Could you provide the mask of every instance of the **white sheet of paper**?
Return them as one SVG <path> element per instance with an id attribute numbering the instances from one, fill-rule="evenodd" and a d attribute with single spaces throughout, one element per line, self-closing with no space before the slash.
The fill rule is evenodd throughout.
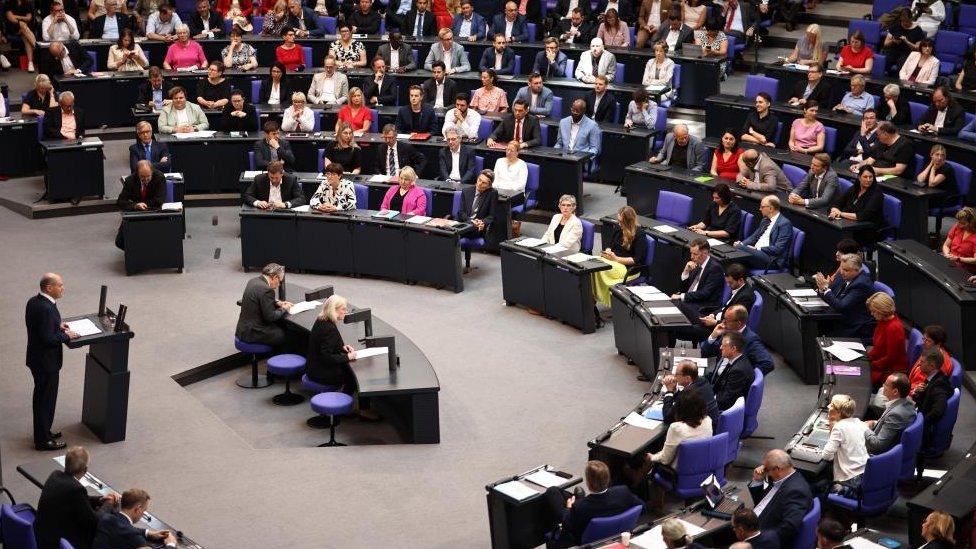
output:
<path id="1" fill-rule="evenodd" d="M 861 342 L 853 341 L 835 341 L 832 343 L 836 346 L 838 346 L 861 352 L 866 352 L 866 348 Z"/>
<path id="2" fill-rule="evenodd" d="M 708 238 L 707 240 L 711 247 L 712 246 L 718 246 L 726 244 L 726 243 L 720 240 L 713 238 Z"/>
<path id="3" fill-rule="evenodd" d="M 356 359 L 364 358 L 386 354 L 390 351 L 388 347 L 371 347 L 373 348 L 368 348 L 356 350 Z"/>
<path id="4" fill-rule="evenodd" d="M 295 303 L 293 305 L 288 314 L 296 315 L 306 311 L 315 309 L 323 304 L 322 302 L 315 300 L 317 301 L 306 301 Z"/>
<path id="5" fill-rule="evenodd" d="M 942 478 L 947 472 L 947 470 L 931 469 L 925 468 L 921 476 L 934 479 L 938 480 Z"/>
<path id="6" fill-rule="evenodd" d="M 666 234 L 670 233 L 677 232 L 677 228 L 667 225 L 663 225 L 654 226 L 653 229 Z"/>
<path id="7" fill-rule="evenodd" d="M 415 215 L 410 218 L 406 220 L 406 223 L 418 224 L 422 224 L 427 222 L 431 220 L 431 217 L 419 215 Z"/>
<path id="8" fill-rule="evenodd" d="M 793 297 L 815 297 L 819 294 L 813 289 L 809 288 L 801 288 L 799 289 L 795 289 L 787 290 L 788 294 Z"/>
<path id="9" fill-rule="evenodd" d="M 547 246 L 540 249 L 547 254 L 553 254 L 567 250 L 566 248 L 558 244 Z"/>
<path id="10" fill-rule="evenodd" d="M 161 211 L 183 211 L 183 202 L 169 202 L 161 204 Z"/>
<path id="11" fill-rule="evenodd" d="M 868 540 L 864 538 L 859 537 L 855 537 L 845 541 L 845 544 L 855 549 L 887 549 L 883 546 L 875 543 Z"/>
<path id="12" fill-rule="evenodd" d="M 535 238 L 525 238 L 516 242 L 517 245 L 525 247 L 535 247 L 547 244 L 547 242 L 541 239 Z"/>
<path id="13" fill-rule="evenodd" d="M 580 252 L 565 257 L 564 259 L 575 264 L 581 264 L 597 258 L 593 256 Z"/>
<path id="14" fill-rule="evenodd" d="M 388 182 L 392 179 L 391 178 L 390 176 L 380 174 L 376 174 L 376 175 L 371 176 L 369 180 L 371 182 L 384 182 L 382 183 Z"/>
<path id="15" fill-rule="evenodd" d="M 659 293 L 654 293 L 639 295 L 638 296 L 642 301 L 649 302 L 653 302 L 670 301 L 670 297 L 666 294 L 658 292 Z"/>
<path id="16" fill-rule="evenodd" d="M 649 419 L 637 413 L 632 411 L 624 418 L 624 422 L 635 427 L 651 430 L 659 426 L 662 422 Z"/>
<path id="17" fill-rule="evenodd" d="M 311 211 L 310 205 L 305 204 L 307 205 L 296 206 L 291 208 L 291 211 L 302 213 L 307 213 Z"/>
<path id="18" fill-rule="evenodd" d="M 411 134 L 409 133 L 399 133 L 395 135 L 397 139 L 409 139 Z"/>
<path id="19" fill-rule="evenodd" d="M 495 490 L 501 493 L 509 496 L 518 501 L 521 501 L 537 494 L 537 492 L 523 483 L 517 480 L 501 484 L 494 487 Z"/>
<path id="20" fill-rule="evenodd" d="M 823 299 L 811 298 L 813 299 L 808 298 L 807 300 L 795 302 L 800 306 L 807 309 L 818 308 L 824 308 L 829 306 Z"/>
<path id="21" fill-rule="evenodd" d="M 642 300 L 645 301 L 670 300 L 670 297 L 665 294 L 655 287 L 653 286 L 638 286 L 634 287 L 630 287 L 630 292 Z"/>
<path id="22" fill-rule="evenodd" d="M 853 361 L 863 356 L 861 353 L 843 346 L 839 346 L 835 343 L 830 346 L 823 349 L 838 359 L 845 362 Z"/>
<path id="23" fill-rule="evenodd" d="M 682 314 L 681 310 L 676 307 L 650 307 L 649 310 L 651 314 L 656 315 L 678 315 Z"/>
<path id="24" fill-rule="evenodd" d="M 97 334 L 103 331 L 95 325 L 90 319 L 83 319 L 67 322 L 68 329 L 75 332 L 82 337 Z"/>
<path id="25" fill-rule="evenodd" d="M 215 131 L 208 131 L 200 131 L 181 133 L 174 133 L 173 135 L 178 139 L 208 138 L 213 136 L 215 133 Z"/>
<path id="26" fill-rule="evenodd" d="M 523 478 L 522 480 L 528 481 L 543 487 L 544 488 L 561 486 L 568 479 L 565 479 L 545 470 L 539 470 Z"/>
<path id="27" fill-rule="evenodd" d="M 263 173 L 265 172 L 259 171 L 245 171 L 242 176 L 246 179 L 252 179 L 254 178 L 258 175 Z"/>

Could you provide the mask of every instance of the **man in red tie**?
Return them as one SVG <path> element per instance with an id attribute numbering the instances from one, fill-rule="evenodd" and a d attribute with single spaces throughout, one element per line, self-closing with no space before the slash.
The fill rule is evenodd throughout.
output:
<path id="1" fill-rule="evenodd" d="M 723 30 L 726 35 L 734 37 L 737 44 L 744 44 L 751 41 L 756 32 L 756 26 L 759 18 L 754 8 L 750 2 L 741 3 L 737 0 L 726 0 L 722 12 Z"/>
<path id="2" fill-rule="evenodd" d="M 158 210 L 166 200 L 166 182 L 164 174 L 160 171 L 153 168 L 147 160 L 140 160 L 136 166 L 136 172 L 125 178 L 122 190 L 117 200 L 118 207 L 125 211 L 141 211 Z M 120 225 L 116 240 L 116 246 L 120 249 L 124 249 L 124 242 Z"/>
<path id="3" fill-rule="evenodd" d="M 528 116 L 528 105 L 525 99 L 519 98 L 513 102 L 511 113 L 505 115 L 501 122 L 492 133 L 487 142 L 488 147 L 492 147 L 512 141 L 518 142 L 521 149 L 541 145 L 541 135 L 540 124 L 537 118 Z"/>

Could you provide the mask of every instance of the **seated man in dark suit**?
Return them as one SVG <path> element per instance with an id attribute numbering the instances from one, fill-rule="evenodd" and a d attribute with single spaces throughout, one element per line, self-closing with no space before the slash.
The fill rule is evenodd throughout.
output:
<path id="1" fill-rule="evenodd" d="M 932 103 L 923 115 L 917 128 L 921 133 L 956 138 L 966 123 L 964 108 L 952 98 L 948 86 L 937 86 L 932 95 Z"/>
<path id="2" fill-rule="evenodd" d="M 939 349 L 933 348 L 925 351 L 919 366 L 920 370 L 926 377 L 925 383 L 915 389 L 912 397 L 916 404 L 918 412 L 923 414 L 924 420 L 922 449 L 926 448 L 930 444 L 936 426 L 945 414 L 948 400 L 954 393 L 949 378 L 941 370 L 943 357 Z M 920 452 L 917 467 L 920 474 L 923 470 L 921 454 Z"/>
<path id="3" fill-rule="evenodd" d="M 586 115 L 598 122 L 615 122 L 614 117 L 617 106 L 617 102 L 612 93 L 607 90 L 607 76 L 597 75 L 593 85 L 593 90 L 587 93 L 583 98 L 586 104 Z"/>
<path id="4" fill-rule="evenodd" d="M 840 274 L 831 284 L 821 272 L 812 276 L 818 292 L 834 311 L 842 315 L 841 319 L 835 324 L 831 334 L 838 337 L 855 337 L 863 339 L 871 339 L 876 322 L 867 309 L 866 300 L 874 291 L 873 284 L 868 273 L 862 271 L 862 260 L 859 254 L 843 254 L 840 260 Z"/>
<path id="5" fill-rule="evenodd" d="M 681 11 L 680 9 L 672 9 L 669 17 L 669 21 L 660 25 L 656 33 L 651 40 L 651 44 L 663 41 L 668 47 L 668 52 L 681 52 L 684 44 L 693 44 L 694 40 L 694 30 L 683 22 Z"/>
<path id="6" fill-rule="evenodd" d="M 295 157 L 287 140 L 281 137 L 278 123 L 273 120 L 269 120 L 264 123 L 263 129 L 265 134 L 263 139 L 255 143 L 254 147 L 255 165 L 255 169 L 263 170 L 268 168 L 271 163 L 276 162 L 282 162 L 286 172 L 294 170 Z"/>
<path id="7" fill-rule="evenodd" d="M 285 269 L 280 264 L 270 263 L 263 268 L 260 276 L 253 278 L 247 283 L 241 302 L 241 309 L 234 335 L 243 342 L 258 343 L 279 347 L 285 343 L 285 331 L 278 323 L 292 307 L 292 302 L 276 300 L 276 291 L 284 277 Z"/>
<path id="8" fill-rule="evenodd" d="M 745 398 L 755 377 L 754 367 L 743 353 L 746 343 L 742 335 L 736 332 L 728 331 L 722 335 L 720 348 L 721 357 L 713 376 L 712 386 L 719 409 L 724 411 L 732 406 L 739 397 Z"/>
<path id="9" fill-rule="evenodd" d="M 91 21 L 89 37 L 95 39 L 102 39 L 116 41 L 122 33 L 125 28 L 135 31 L 131 18 L 125 14 L 118 11 L 119 0 L 105 0 L 105 13 Z"/>
<path id="10" fill-rule="evenodd" d="M 702 314 L 719 307 L 724 289 L 724 271 L 718 260 L 712 261 L 710 255 L 710 246 L 707 240 L 703 238 L 696 238 L 688 245 L 691 258 L 686 264 L 681 274 L 681 280 L 679 285 L 682 292 L 672 295 L 672 299 L 680 299 L 686 304 L 694 306 Z"/>
<path id="11" fill-rule="evenodd" d="M 353 34 L 379 34 L 381 22 L 381 16 L 378 11 L 374 10 L 372 0 L 359 0 L 358 5 L 358 9 L 352 12 L 346 22 L 352 27 Z"/>
<path id="12" fill-rule="evenodd" d="M 415 149 L 411 144 L 396 140 L 397 128 L 392 124 L 388 124 L 383 127 L 382 132 L 384 143 L 377 146 L 376 163 L 373 173 L 394 177 L 398 175 L 401 167 L 412 166 L 417 174 L 423 174 L 426 166 L 426 156 Z"/>
<path id="13" fill-rule="evenodd" d="M 592 460 L 587 462 L 584 474 L 584 480 L 589 494 L 578 499 L 574 496 L 570 496 L 558 488 L 552 487 L 547 489 L 546 496 L 557 527 L 555 547 L 572 547 L 578 544 L 586 527 L 592 519 L 616 515 L 636 506 L 644 505 L 625 485 L 610 486 L 610 473 L 606 464 L 601 461 Z"/>
<path id="14" fill-rule="evenodd" d="M 761 200 L 760 211 L 763 217 L 761 222 L 753 233 L 741 242 L 736 242 L 735 247 L 748 252 L 750 256 L 746 261 L 749 266 L 760 269 L 771 269 L 786 268 L 789 264 L 793 238 L 793 227 L 791 223 L 785 216 L 781 215 L 779 198 L 774 195 L 768 195 Z"/>
<path id="15" fill-rule="evenodd" d="M 863 114 L 858 132 L 853 136 L 843 151 L 843 158 L 850 158 L 856 161 L 860 161 L 864 153 L 874 147 L 877 143 L 878 116 L 875 109 L 866 109 Z"/>
<path id="16" fill-rule="evenodd" d="M 804 106 L 807 101 L 816 101 L 818 104 L 825 105 L 829 104 L 832 94 L 832 90 L 829 83 L 823 79 L 824 71 L 823 67 L 819 64 L 814 64 L 809 67 L 806 81 L 799 81 L 794 88 L 793 93 L 788 102 L 790 106 L 800 107 Z"/>
<path id="17" fill-rule="evenodd" d="M 431 68 L 432 76 L 422 84 L 422 88 L 425 102 L 433 107 L 449 107 L 452 101 L 457 95 L 455 82 L 447 77 L 444 62 L 442 61 L 434 61 Z"/>
<path id="18" fill-rule="evenodd" d="M 671 375 L 665 375 L 662 381 L 665 391 L 662 396 L 664 423 L 671 423 L 675 421 L 674 413 L 677 402 L 689 391 L 697 391 L 706 403 L 706 409 L 714 427 L 718 425 L 720 411 L 711 385 L 704 377 L 700 377 L 697 365 L 692 360 L 682 360 L 677 363 L 675 373 Z M 679 391 L 678 386 L 683 388 Z"/>
<path id="19" fill-rule="evenodd" d="M 306 204 L 306 199 L 296 177 L 290 174 L 285 174 L 281 161 L 269 163 L 267 173 L 257 175 L 244 193 L 244 203 L 249 206 L 265 210 L 288 209 Z"/>
<path id="20" fill-rule="evenodd" d="M 541 134 L 540 123 L 536 117 L 528 116 L 528 103 L 523 99 L 517 99 L 512 106 L 512 112 L 504 115 L 501 121 L 487 140 L 487 146 L 492 147 L 499 143 L 506 143 L 513 140 L 519 143 L 521 149 L 541 145 Z"/>
<path id="21" fill-rule="evenodd" d="M 505 3 L 504 8 L 504 13 L 500 13 L 495 15 L 486 38 L 493 40 L 496 35 L 501 35 L 505 38 L 507 42 L 524 42 L 530 40 L 528 33 L 525 16 L 518 14 L 518 5 L 514 2 L 510 1 Z M 535 36 L 530 38 L 534 40 Z"/>
<path id="22" fill-rule="evenodd" d="M 139 89 L 139 95 L 138 104 L 151 105 L 160 108 L 171 103 L 169 96 L 169 92 L 172 87 L 170 83 L 165 82 L 159 68 L 154 66 L 149 68 L 148 76 L 148 80 L 140 84 Z"/>
<path id="23" fill-rule="evenodd" d="M 396 125 L 397 131 L 401 133 L 431 133 L 434 131 L 435 115 L 432 107 L 424 103 L 422 99 L 423 93 L 421 86 L 417 85 L 412 85 L 409 89 L 409 103 L 399 108 L 397 116 Z"/>
<path id="24" fill-rule="evenodd" d="M 556 38 L 562 43 L 583 45 L 584 47 L 588 47 L 592 38 L 596 36 L 597 30 L 592 22 L 589 18 L 589 8 L 584 1 L 578 5 L 587 7 L 586 12 L 579 7 L 573 9 L 568 17 L 564 18 L 559 21 L 558 25 L 554 25 L 550 32 L 550 36 Z"/>
<path id="25" fill-rule="evenodd" d="M 118 207 L 124 211 L 141 211 L 158 210 L 166 200 L 166 182 L 164 174 L 160 171 L 153 168 L 148 160 L 138 160 L 135 172 L 126 177 L 123 183 L 123 188 L 117 200 Z M 124 249 L 122 228 L 120 225 L 115 242 L 118 249 Z"/>
<path id="26" fill-rule="evenodd" d="M 136 126 L 137 138 L 136 142 L 129 147 L 129 160 L 131 172 L 135 173 L 137 168 L 137 163 L 141 160 L 148 160 L 151 164 L 152 168 L 165 172 L 169 170 L 170 166 L 170 155 L 166 144 L 155 140 L 151 123 L 144 121 L 140 121 Z"/>
<path id="27" fill-rule="evenodd" d="M 461 143 L 461 138 L 456 130 L 452 129 L 447 131 L 445 137 L 448 145 L 439 152 L 439 177 L 444 180 L 450 180 L 457 181 L 463 184 L 470 185 L 475 183 L 475 155 L 471 148 Z"/>
<path id="28" fill-rule="evenodd" d="M 719 304 L 718 309 L 711 313 L 698 317 L 698 324 L 689 328 L 679 330 L 675 332 L 676 339 L 688 339 L 694 342 L 698 342 L 706 339 L 718 323 L 722 321 L 726 312 L 734 305 L 740 305 L 747 311 L 751 311 L 756 299 L 754 288 L 747 282 L 748 272 L 740 263 L 733 263 L 726 267 L 724 279 L 730 290 L 729 297 Z M 674 346 L 675 340 L 671 340 L 670 346 Z"/>
<path id="29" fill-rule="evenodd" d="M 245 101 L 243 91 L 236 89 L 231 92 L 230 102 L 224 107 L 221 118 L 220 125 L 223 132 L 252 132 L 256 131 L 258 124 L 257 119 L 257 115 L 255 107 Z"/>
<path id="30" fill-rule="evenodd" d="M 900 442 L 903 431 L 915 421 L 917 413 L 912 403 L 908 398 L 911 386 L 908 377 L 903 373 L 894 373 L 887 377 L 882 386 L 882 393 L 886 400 L 885 408 L 878 420 L 864 421 L 865 431 L 865 444 L 869 455 L 877 455 L 885 452 Z"/>
<path id="31" fill-rule="evenodd" d="M 810 169 L 798 187 L 788 195 L 788 202 L 796 206 L 800 206 L 811 209 L 828 209 L 830 205 L 834 203 L 838 188 L 838 175 L 831 167 L 831 156 L 826 153 L 816 153 L 810 161 Z"/>
<path id="32" fill-rule="evenodd" d="M 71 140 L 84 138 L 85 128 L 85 122 L 84 111 L 74 107 L 75 99 L 72 91 L 63 91 L 59 97 L 59 108 L 49 109 L 44 118 L 44 139 L 66 139 Z"/>
<path id="33" fill-rule="evenodd" d="M 781 548 L 777 534 L 774 530 L 761 530 L 758 517 L 753 510 L 747 507 L 742 507 L 733 514 L 732 521 L 732 529 L 737 539 L 750 545 L 752 549 L 779 549 Z"/>
<path id="34" fill-rule="evenodd" d="M 490 229 L 494 220 L 495 207 L 498 202 L 498 193 L 492 186 L 494 177 L 492 170 L 484 170 L 478 175 L 476 185 L 463 185 L 458 216 L 458 221 L 469 222 L 473 225 L 473 232 L 469 232 L 466 236 L 470 238 L 484 238 L 488 241 L 493 241 Z M 464 273 L 469 272 L 471 253 L 470 248 L 465 248 L 464 252 L 465 262 Z"/>
<path id="35" fill-rule="evenodd" d="M 403 17 L 403 22 L 401 30 L 404 37 L 434 36 L 437 32 L 436 17 L 429 9 L 429 0 L 416 0 L 414 9 L 409 10 Z"/>
<path id="36" fill-rule="evenodd" d="M 79 73 L 83 73 L 88 74 L 92 69 L 93 63 L 91 58 L 84 50 L 78 41 L 72 40 L 64 43 L 58 42 L 52 42 L 48 48 L 50 53 L 50 57 L 46 73 L 50 76 L 53 82 L 55 76 L 68 75 Z"/>
<path id="37" fill-rule="evenodd" d="M 372 106 L 379 105 L 392 105 L 396 104 L 398 89 L 397 81 L 395 76 L 387 73 L 385 61 L 380 57 L 375 57 L 372 62 L 373 76 L 364 78 L 362 85 L 362 90 L 367 104 Z"/>
<path id="38" fill-rule="evenodd" d="M 211 8 L 209 1 L 205 0 L 198 0 L 196 4 L 196 12 L 192 14 L 187 22 L 191 36 L 196 40 L 219 37 L 223 35 L 223 20 L 219 12 Z M 292 28 L 297 28 L 297 26 L 292 26 Z"/>
<path id="39" fill-rule="evenodd" d="M 38 549 L 59 549 L 62 537 L 77 549 L 86 549 L 91 547 L 98 523 L 98 518 L 95 511 L 104 503 L 118 504 L 120 498 L 118 494 L 113 492 L 106 496 L 89 497 L 85 488 L 80 482 L 87 472 L 90 458 L 88 452 L 82 447 L 76 446 L 68 449 L 64 459 L 64 471 L 53 471 L 44 484 L 38 503 L 34 531 Z"/>
<path id="40" fill-rule="evenodd" d="M 512 75 L 515 71 L 515 54 L 513 49 L 508 47 L 504 36 L 495 34 L 493 48 L 486 48 L 481 58 L 479 66 L 479 71 L 484 71 L 488 69 L 494 69 L 497 75 Z"/>
<path id="41" fill-rule="evenodd" d="M 742 305 L 734 305 L 727 308 L 722 317 L 722 321 L 715 325 L 714 329 L 707 339 L 701 343 L 700 348 L 703 357 L 719 356 L 721 338 L 725 333 L 736 332 L 743 336 L 745 344 L 743 352 L 753 366 L 760 369 L 765 376 L 772 372 L 775 367 L 771 356 L 756 333 L 748 327 L 748 310 Z"/>
<path id="42" fill-rule="evenodd" d="M 755 503 L 754 512 L 759 518 L 760 530 L 775 532 L 780 541 L 781 547 L 791 547 L 802 526 L 803 518 L 812 507 L 813 497 L 809 486 L 802 474 L 796 471 L 788 454 L 781 449 L 773 449 L 766 454 L 761 465 L 754 470 L 752 480 L 749 486 L 752 498 Z"/>
<path id="43" fill-rule="evenodd" d="M 148 509 L 150 497 L 148 493 L 140 489 L 129 489 L 122 494 L 119 513 L 114 511 L 102 516 L 99 520 L 93 544 L 91 549 L 136 549 L 148 546 L 155 542 L 162 542 L 166 548 L 177 548 L 177 537 L 171 532 L 137 528 L 134 524 L 140 521 Z"/>

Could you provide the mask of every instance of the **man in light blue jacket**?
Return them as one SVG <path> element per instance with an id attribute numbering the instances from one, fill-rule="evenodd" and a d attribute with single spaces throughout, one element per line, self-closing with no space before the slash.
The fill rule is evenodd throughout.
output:
<path id="1" fill-rule="evenodd" d="M 438 33 L 439 43 L 432 45 L 426 58 L 424 65 L 425 70 L 431 71 L 433 63 L 437 61 L 442 61 L 445 65 L 445 70 L 446 74 L 451 74 L 467 72 L 471 70 L 470 63 L 467 55 L 462 45 L 453 41 L 454 34 L 452 30 L 447 28 L 442 28 Z"/>
<path id="2" fill-rule="evenodd" d="M 576 99 L 571 106 L 571 115 L 562 119 L 559 125 L 559 130 L 555 148 L 576 152 L 586 152 L 596 155 L 600 154 L 601 140 L 601 132 L 597 123 L 585 115 L 586 105 L 582 99 Z"/>

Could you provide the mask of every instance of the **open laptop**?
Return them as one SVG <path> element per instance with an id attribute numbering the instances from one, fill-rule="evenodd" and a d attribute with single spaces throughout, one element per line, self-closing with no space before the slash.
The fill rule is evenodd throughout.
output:
<path id="1" fill-rule="evenodd" d="M 714 475 L 710 475 L 699 485 L 702 487 L 706 502 L 708 506 L 709 515 L 730 520 L 732 516 L 739 508 L 743 506 L 743 502 L 727 497 Z"/>

